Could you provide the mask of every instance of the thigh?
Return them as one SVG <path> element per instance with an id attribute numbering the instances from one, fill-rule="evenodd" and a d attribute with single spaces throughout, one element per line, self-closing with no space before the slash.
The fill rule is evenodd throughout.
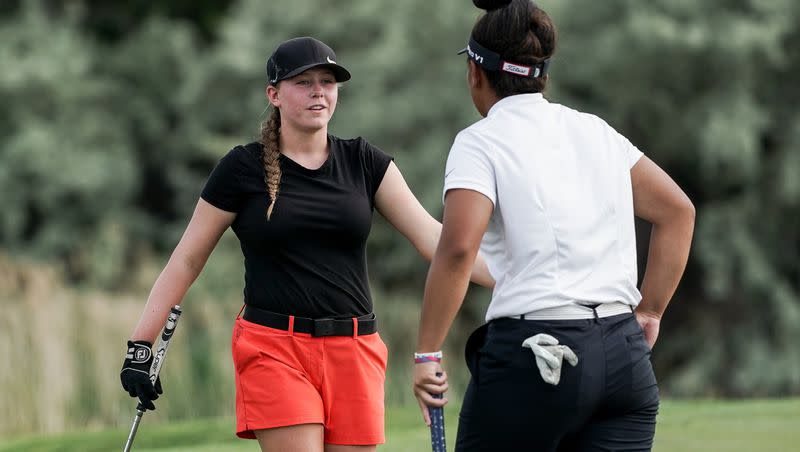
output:
<path id="1" fill-rule="evenodd" d="M 637 452 L 651 451 L 655 432 L 658 405 L 655 404 L 627 414 L 611 418 L 599 419 L 592 420 L 583 427 L 580 432 L 569 440 L 562 443 L 558 449 L 559 452 L 610 452 L 614 451 Z"/>
<path id="2" fill-rule="evenodd" d="M 376 445 L 363 446 L 343 445 L 339 445 L 325 444 L 324 452 L 374 452 L 378 449 Z"/>
<path id="3" fill-rule="evenodd" d="M 356 446 L 371 446 L 384 443 L 384 389 L 388 351 L 378 333 L 368 335 L 356 337 L 326 337 L 325 342 L 324 376 L 322 395 L 326 413 L 325 420 L 325 445 Z"/>
<path id="4" fill-rule="evenodd" d="M 635 319 L 631 318 L 620 322 L 606 338 L 604 342 L 606 365 L 606 393 L 602 403 L 587 422 L 566 442 L 558 449 L 561 451 L 649 451 L 652 447 L 659 404 L 659 391 L 650 360 L 650 350 Z"/>
<path id="5" fill-rule="evenodd" d="M 249 323 L 239 319 L 234 330 L 233 349 L 236 389 L 236 431 L 238 436 L 244 438 L 255 438 L 255 430 L 268 429 L 305 424 L 322 424 L 324 420 L 323 402 L 318 390 L 305 369 L 304 361 L 308 355 L 313 355 L 308 338 L 290 336 L 284 332 Z"/>
<path id="6" fill-rule="evenodd" d="M 257 430 L 253 431 L 263 452 L 323 452 L 323 442 L 324 432 L 322 424 L 303 424 L 290 426 Z"/>

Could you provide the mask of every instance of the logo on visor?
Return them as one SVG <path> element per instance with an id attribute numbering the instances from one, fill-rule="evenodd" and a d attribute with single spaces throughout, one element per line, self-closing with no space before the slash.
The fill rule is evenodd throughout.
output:
<path id="1" fill-rule="evenodd" d="M 338 64 L 328 56 L 326 56 L 326 59 L 328 63 L 333 64 Z"/>
<path id="2" fill-rule="evenodd" d="M 530 74 L 531 68 L 526 66 L 522 66 L 513 64 L 512 63 L 504 62 L 502 68 L 503 71 L 518 75 L 527 76 Z"/>
<path id="3" fill-rule="evenodd" d="M 484 61 L 484 57 L 479 55 L 475 52 L 473 51 L 469 45 L 467 45 L 467 52 L 470 57 L 471 58 L 477 62 L 482 64 Z"/>

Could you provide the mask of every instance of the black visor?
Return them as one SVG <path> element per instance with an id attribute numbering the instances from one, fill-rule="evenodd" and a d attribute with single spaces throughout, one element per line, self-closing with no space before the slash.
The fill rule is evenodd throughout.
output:
<path id="1" fill-rule="evenodd" d="M 471 60 L 485 69 L 492 71 L 503 71 L 517 76 L 534 78 L 546 76 L 550 62 L 550 58 L 545 59 L 531 66 L 514 63 L 503 60 L 500 55 L 482 46 L 471 37 L 467 46 L 457 53 L 462 54 L 466 53 Z"/>

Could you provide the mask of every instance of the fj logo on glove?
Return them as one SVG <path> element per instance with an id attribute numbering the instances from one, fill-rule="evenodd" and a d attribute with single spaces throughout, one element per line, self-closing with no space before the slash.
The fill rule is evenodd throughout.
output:
<path id="1" fill-rule="evenodd" d="M 150 355 L 150 350 L 145 348 L 140 348 L 136 350 L 135 355 L 135 360 L 141 362 L 147 361 L 149 359 Z"/>

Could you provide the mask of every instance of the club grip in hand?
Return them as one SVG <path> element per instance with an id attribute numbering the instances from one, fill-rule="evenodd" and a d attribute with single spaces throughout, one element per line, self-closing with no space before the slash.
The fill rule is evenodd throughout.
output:
<path id="1" fill-rule="evenodd" d="M 443 407 L 428 407 L 431 421 L 430 429 L 431 433 L 431 444 L 433 452 L 446 452 L 445 426 L 444 419 Z M 443 394 L 431 394 L 432 397 L 439 399 L 443 399 Z M 437 373 L 436 376 L 441 376 L 443 373 Z"/>
<path id="2" fill-rule="evenodd" d="M 157 379 L 164 361 L 166 354 L 168 348 L 182 312 L 180 306 L 178 305 L 172 307 L 164 328 L 154 349 L 153 360 L 150 371 L 150 377 L 151 383 L 155 385 Z"/>

